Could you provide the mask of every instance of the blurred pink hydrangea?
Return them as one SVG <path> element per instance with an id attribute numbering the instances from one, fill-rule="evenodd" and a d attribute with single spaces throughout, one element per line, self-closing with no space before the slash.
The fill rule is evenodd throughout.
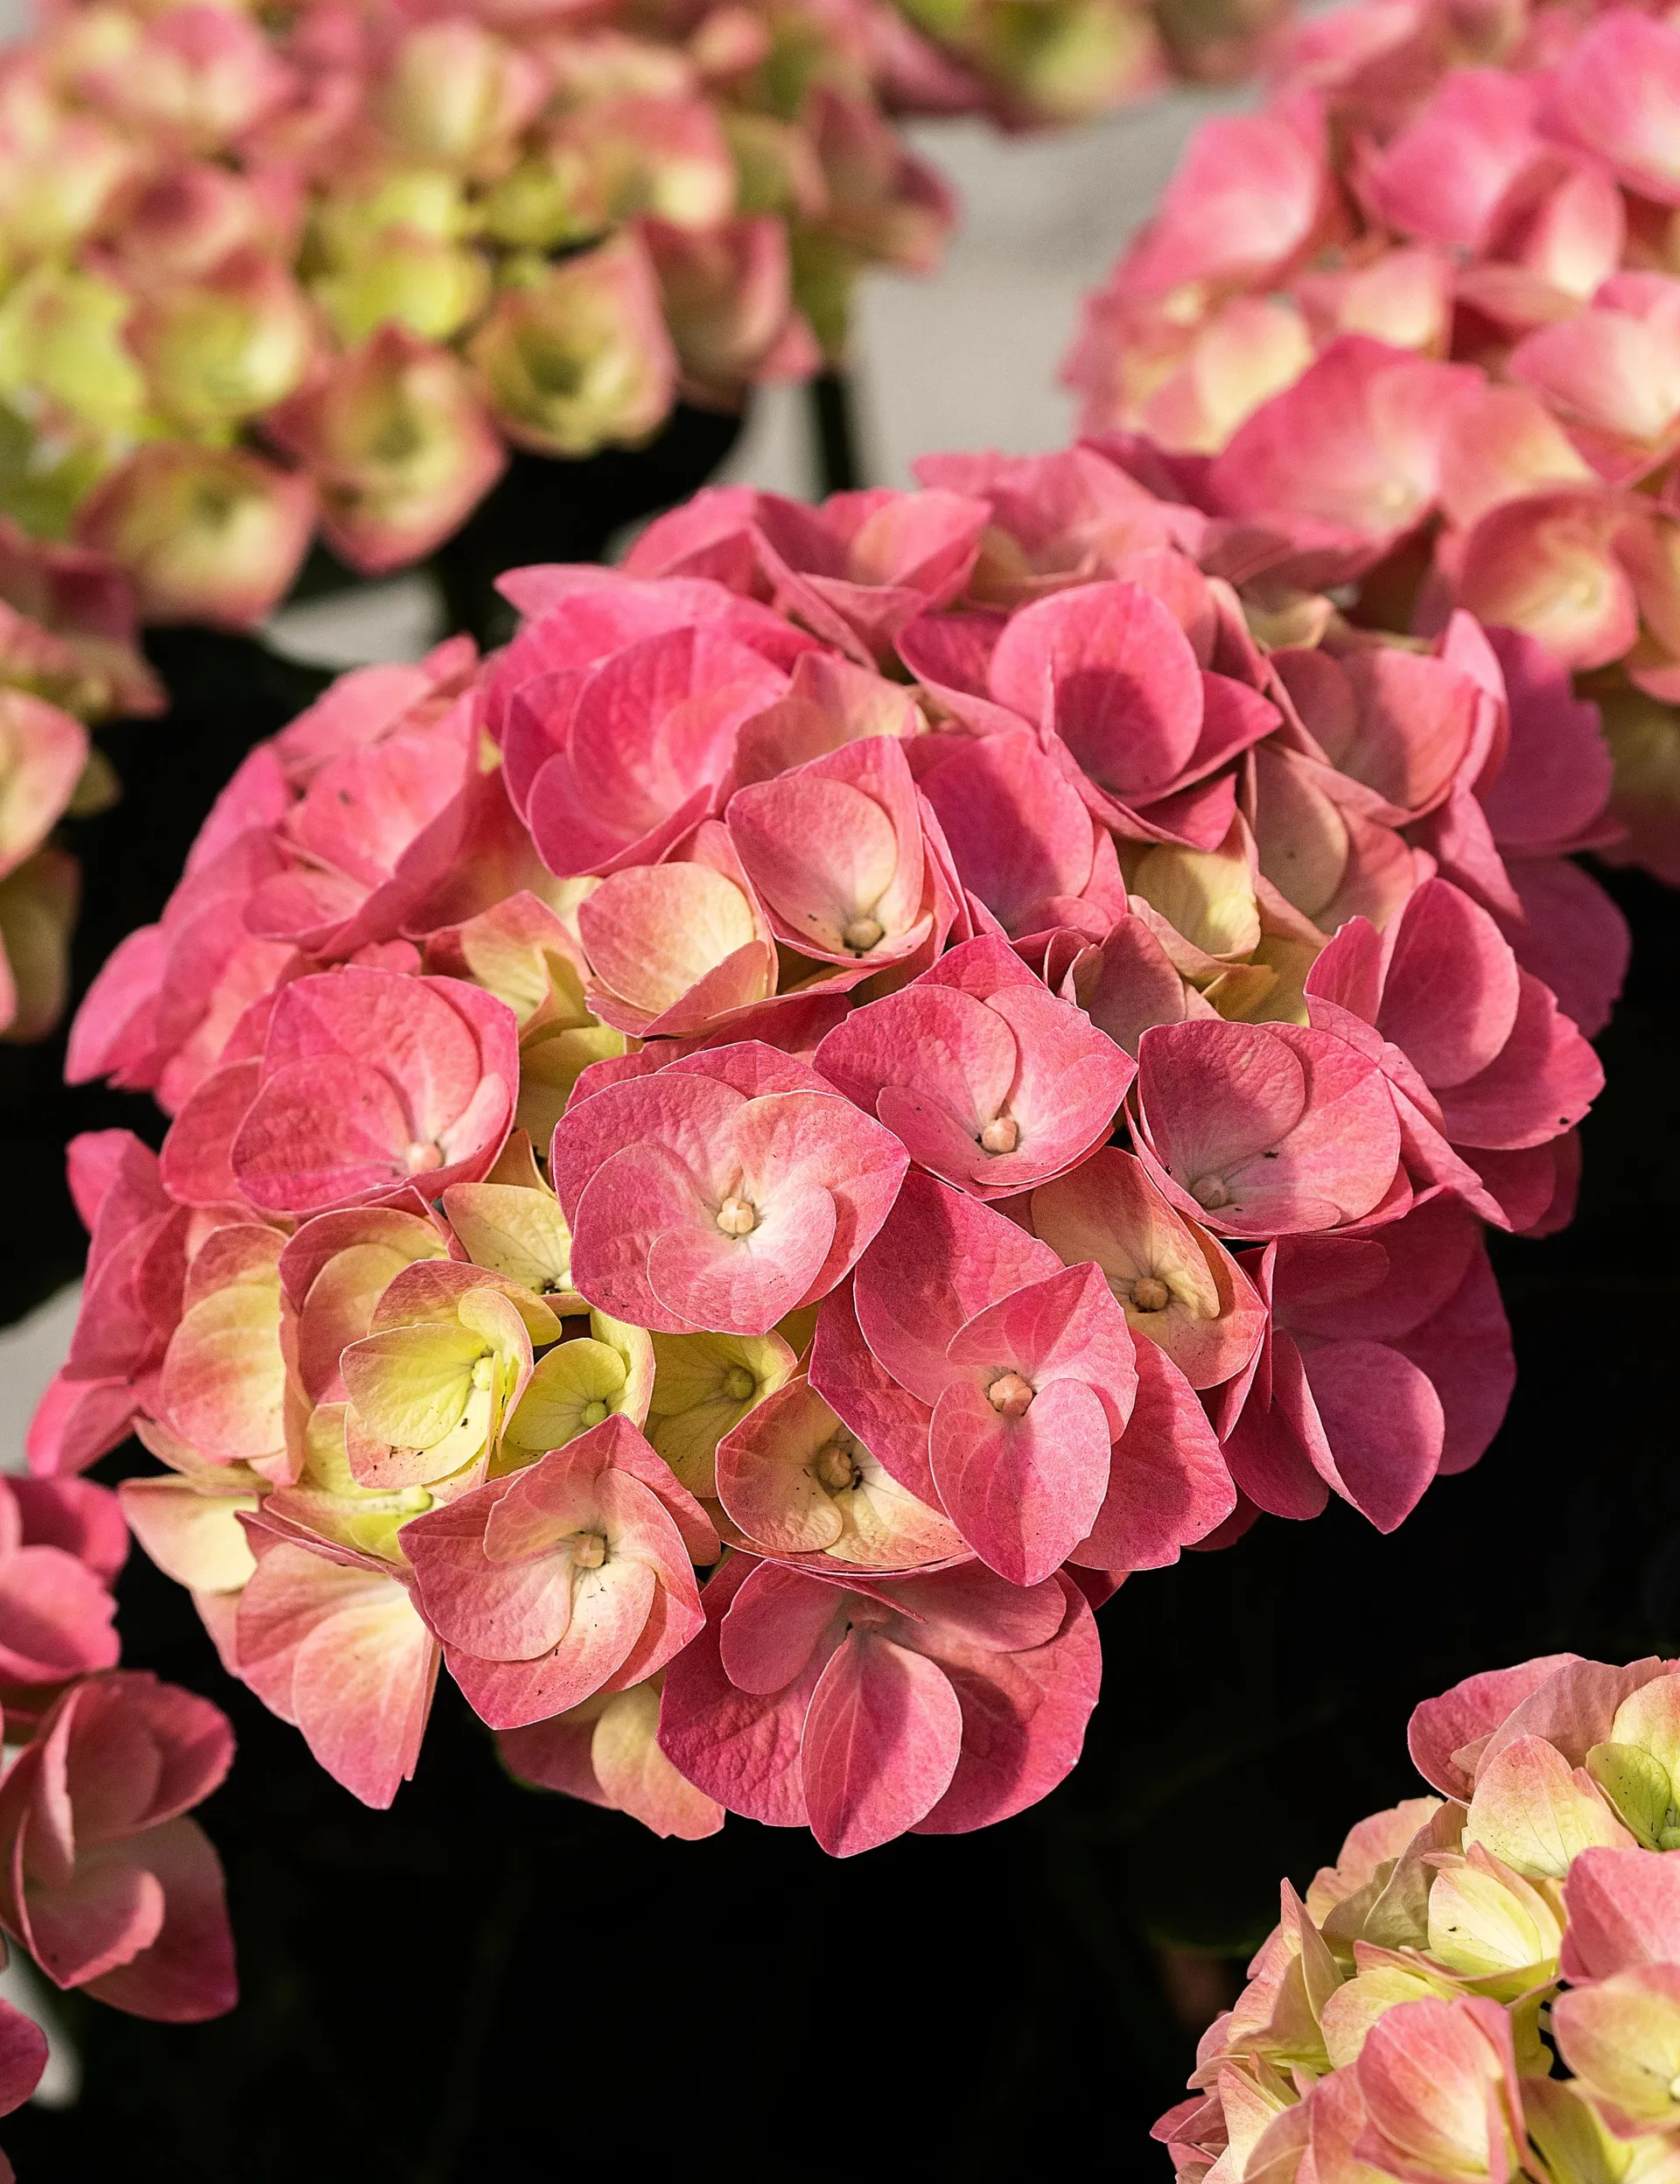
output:
<path id="1" fill-rule="evenodd" d="M 929 270 L 954 214 L 944 184 L 894 136 L 885 111 L 953 71 L 883 0 L 733 0 L 726 5 L 444 7 L 422 0 L 311 0 L 259 12 L 201 0 L 130 6 L 52 0 L 34 35 L 0 55 L 0 244 L 10 283 L 0 308 L 0 505 L 38 537 L 73 537 L 129 573 L 145 620 L 254 625 L 284 595 L 316 531 L 356 570 L 376 575 L 423 557 L 456 530 L 499 478 L 511 446 L 571 458 L 648 440 L 682 397 L 730 410 L 754 381 L 808 375 L 844 346 L 850 288 L 868 264 Z"/>
<path id="2" fill-rule="evenodd" d="M 1680 1842 L 1680 1671 L 1656 1657 L 1620 1668 L 1564 1654 L 1470 1677 L 1413 1713 L 1409 1739 L 1413 1762 L 1433 1790 L 1361 1822 L 1302 1898 L 1284 1881 L 1280 1923 L 1250 1964 L 1249 1985 L 1201 2039 L 1191 2096 L 1157 2124 L 1180 2177 L 1195 2184 L 1447 2184 L 1447 2180 L 1544 2180 L 1549 2184 L 1666 2178 L 1674 2171 L 1680 2109 L 1680 1867 L 1667 1858 Z"/>
<path id="3" fill-rule="evenodd" d="M 1594 718 L 1536 646 L 1457 615 L 1432 649 L 1354 628 L 1323 596 L 1276 608 L 1204 567 L 1220 529 L 1082 449 L 1046 458 L 934 458 L 923 492 L 842 494 L 815 509 L 735 488 L 706 494 L 644 533 L 624 569 L 530 567 L 504 579 L 523 626 L 482 663 L 466 641 L 348 676 L 242 766 L 208 820 L 163 918 L 116 949 L 75 1019 L 70 1074 L 154 1092 L 173 1120 L 157 1155 L 120 1130 L 76 1140 L 70 1179 L 93 1239 L 74 1346 L 32 1431 L 36 1474 L 62 1479 L 135 1430 L 166 1468 L 121 1488 L 136 1535 L 194 1598 L 227 1662 L 359 1797 L 386 1805 L 414 1767 L 442 1662 L 525 1775 L 691 1838 L 737 1810 L 851 1854 L 901 1832 L 973 1829 L 1040 1797 L 1073 1766 L 1098 1684 L 1093 1611 L 1126 1576 L 1342 1497 L 1385 1531 L 1492 1438 L 1514 1370 L 1483 1225 L 1541 1234 L 1571 1217 L 1578 1124 L 1601 1083 L 1592 1049 L 1625 961 L 1618 914 L 1565 851 L 1603 838 L 1608 770 Z"/>
<path id="4" fill-rule="evenodd" d="M 1211 519 L 1225 537 L 1218 565 L 1287 595 L 1298 587 L 1336 586 L 1355 619 L 1435 637 L 1458 609 L 1532 639 L 1600 706 L 1617 768 L 1613 811 L 1627 830 L 1605 853 L 1680 883 L 1680 533 L 1675 456 L 1680 446 L 1679 29 L 1658 14 L 1626 7 L 1510 4 L 1468 10 L 1432 0 L 1362 0 L 1299 25 L 1278 47 L 1269 102 L 1260 112 L 1207 122 L 1193 139 L 1153 217 L 1088 302 L 1066 376 L 1082 395 L 1083 430 L 1130 472 Z"/>

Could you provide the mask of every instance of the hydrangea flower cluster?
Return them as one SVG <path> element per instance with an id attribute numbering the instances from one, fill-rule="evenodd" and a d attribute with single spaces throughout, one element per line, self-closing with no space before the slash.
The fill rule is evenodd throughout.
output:
<path id="1" fill-rule="evenodd" d="M 1158 2124 L 1180 2178 L 1226 2184 L 1437 2184 L 1437 2180 L 1534 2179 L 1554 2184 L 1670 2178 L 1680 2122 L 1680 1869 L 1668 1856 L 1680 1843 L 1680 1671 L 1657 1658 L 1620 1668 L 1565 1654 L 1473 1676 L 1414 1712 L 1408 1738 L 1414 1763 L 1435 1791 L 1361 1822 L 1302 1898 L 1284 1881 L 1280 1923 L 1253 1962 L 1247 1990 L 1203 2036 L 1191 2097 Z"/>
<path id="2" fill-rule="evenodd" d="M 221 1871 L 214 1848 L 189 1811 L 218 1787 L 234 1756 L 231 1726 L 214 1704 L 142 1672 L 121 1670 L 111 1586 L 129 1554 L 130 1535 L 116 1494 L 87 1479 L 0 1476 L 0 1703 L 10 1756 L 0 1781 L 0 1925 L 55 1984 L 149 2019 L 189 2023 L 220 2014 L 234 2006 L 236 1984 Z M 46 2062 L 47 2044 L 37 2025 L 9 2002 L 0 2001 L 0 2115 L 11 2111 L 32 2093 Z M 0 2153 L 0 2180 L 13 2174 Z"/>
<path id="3" fill-rule="evenodd" d="M 172 1119 L 158 1154 L 122 1131 L 76 1141 L 70 1179 L 93 1237 L 74 1347 L 34 1423 L 32 1460 L 46 1476 L 77 1472 L 133 1429 L 168 1468 L 121 1489 L 135 1533 L 193 1596 L 225 1661 L 359 1797 L 383 1805 L 414 1767 L 441 1660 L 522 1774 L 693 1836 L 733 1812 L 810 1829 L 832 1852 L 997 1820 L 1043 1794 L 1073 1765 L 1098 1683 L 1092 1600 L 1266 1512 L 1306 1520 L 1338 1494 L 1385 1530 L 1487 1446 L 1508 1398 L 1512 1358 L 1481 1223 L 1539 1234 L 1570 1217 L 1576 1124 L 1601 1084 L 1592 1047 L 1624 962 L 1617 914 L 1564 852 L 1599 836 L 1609 774 L 1595 719 L 1533 641 L 1457 617 L 1435 649 L 1351 629 L 1321 598 L 1280 626 L 1196 559 L 1213 528 L 1084 450 L 1042 458 L 933 458 L 924 492 L 844 494 L 814 509 L 740 488 L 708 492 L 646 531 L 624 568 L 533 567 L 503 580 L 524 626 L 481 666 L 468 641 L 348 676 L 243 766 L 211 815 L 164 916 L 112 956 L 74 1025 L 71 1073 L 153 1091 Z"/>
<path id="4" fill-rule="evenodd" d="M 1208 122 L 1193 140 L 1158 210 L 1088 304 L 1066 374 L 1083 396 L 1083 424 L 1140 476 L 1232 526 L 1231 566 L 1270 566 L 1273 583 L 1355 586 L 1370 619 L 1434 634 L 1456 608 L 1535 637 L 1600 702 L 1619 769 L 1615 811 L 1629 831 L 1620 851 L 1672 883 L 1680 877 L 1680 538 L 1674 457 L 1680 442 L 1680 27 L 1640 9 L 1516 4 L 1466 11 L 1442 0 L 1362 0 L 1296 30 L 1264 112 Z"/>
<path id="5" fill-rule="evenodd" d="M 880 108 L 892 86 L 949 70 L 883 0 L 747 0 L 716 7 L 430 6 L 422 0 L 308 0 L 258 14 L 234 4 L 122 4 L 61 0 L 35 38 L 0 60 L 0 504 L 40 536 L 75 536 L 130 573 L 146 620 L 255 623 L 287 589 L 315 529 L 355 570 L 377 574 L 420 558 L 456 529 L 500 474 L 509 444 L 564 457 L 647 439 L 679 397 L 732 408 L 752 380 L 808 374 L 843 343 L 849 289 L 864 264 L 929 269 L 953 214 L 945 186 L 893 136 Z"/>
<path id="6" fill-rule="evenodd" d="M 125 579 L 100 556 L 80 549 L 34 542 L 10 520 L 0 517 L 0 1032 L 13 1040 L 43 1038 L 63 1013 L 68 984 L 68 945 L 80 893 L 77 862 L 52 836 L 61 818 L 99 811 L 117 794 L 111 771 L 92 746 L 87 725 L 115 714 L 147 715 L 161 710 L 162 695 L 138 648 L 132 596 Z"/>

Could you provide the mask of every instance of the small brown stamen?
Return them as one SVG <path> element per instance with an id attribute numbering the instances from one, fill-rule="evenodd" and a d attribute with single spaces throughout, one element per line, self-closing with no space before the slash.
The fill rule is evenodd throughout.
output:
<path id="1" fill-rule="evenodd" d="M 574 1536 L 571 1556 L 573 1568 L 591 1570 L 601 1567 L 606 1559 L 607 1544 L 606 1537 L 599 1533 L 587 1532 Z"/>
<path id="2" fill-rule="evenodd" d="M 1018 1146 L 1020 1133 L 1018 1124 L 1012 1117 L 1000 1115 L 986 1124 L 981 1132 L 979 1141 L 984 1150 L 992 1156 L 1012 1154 Z"/>
<path id="3" fill-rule="evenodd" d="M 872 951 L 884 938 L 884 927 L 878 920 L 868 914 L 862 914 L 850 920 L 844 928 L 842 938 L 846 948 L 859 955 Z"/>
<path id="4" fill-rule="evenodd" d="M 855 1455 L 855 1445 L 848 1435 L 837 1435 L 816 1451 L 810 1466 L 815 1479 L 830 1494 L 836 1494 L 855 1488 L 862 1474 Z"/>
<path id="5" fill-rule="evenodd" d="M 1157 1277 L 1146 1276 L 1138 1279 L 1132 1286 L 1131 1301 L 1136 1309 L 1145 1313 L 1156 1312 L 1165 1309 L 1171 1300 L 1171 1292 L 1166 1284 Z"/>

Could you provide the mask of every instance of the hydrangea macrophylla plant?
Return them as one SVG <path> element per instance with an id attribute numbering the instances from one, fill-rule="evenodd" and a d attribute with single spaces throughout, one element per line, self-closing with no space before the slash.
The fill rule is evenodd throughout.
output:
<path id="1" fill-rule="evenodd" d="M 1357 620 L 1435 637 L 1459 608 L 1536 642 L 1600 708 L 1617 767 L 1613 813 L 1627 831 L 1602 851 L 1680 882 L 1680 537 L 1672 507 L 1680 418 L 1680 281 L 1670 233 L 1680 178 L 1666 147 L 1680 94 L 1680 30 L 1643 10 L 1527 0 L 1468 18 L 1434 0 L 1354 0 L 1284 40 L 1265 108 L 1208 122 L 1193 139 L 1152 219 L 1091 298 L 1066 374 L 1082 396 L 1084 430 L 1132 473 L 1209 518 L 1220 542 L 1209 565 L 1270 587 L 1280 606 L 1303 587 L 1336 585 Z M 1505 825 L 1531 827 L 1516 810 L 1525 774 L 1509 771 Z"/>
<path id="2" fill-rule="evenodd" d="M 1600 1084 L 1592 1048 L 1623 962 L 1617 915 L 1558 845 L 1598 826 L 1608 767 L 1558 669 L 1460 615 L 1434 649 L 1356 629 L 1315 598 L 1286 622 L 1199 564 L 1208 526 L 1087 450 L 1034 459 L 940 458 L 921 494 L 857 493 L 812 509 L 733 488 L 704 494 L 645 532 L 623 568 L 528 568 L 505 580 L 524 626 L 486 662 L 456 640 L 419 663 L 352 674 L 243 765 L 211 816 L 165 914 L 110 957 L 74 1026 L 71 1074 L 153 1091 L 172 1120 L 157 1154 L 121 1131 L 77 1140 L 70 1174 L 93 1237 L 76 1342 L 32 1431 L 37 1475 L 74 1474 L 133 1428 L 165 1468 L 121 1488 L 136 1535 L 192 1594 L 225 1661 L 359 1797 L 385 1805 L 414 1768 L 439 1666 L 452 1673 L 520 1774 L 692 1838 L 736 1810 L 854 1853 L 903 1831 L 976 1828 L 1040 1796 L 1072 1766 L 1097 1688 L 1093 1610 L 1124 1577 L 1341 1496 L 1385 1530 L 1488 1445 L 1513 1370 L 1483 1226 L 1540 1233 L 1570 1217 L 1577 1124 Z M 1504 768 L 1536 751 L 1524 832 L 1505 834 Z"/>
<path id="3" fill-rule="evenodd" d="M 1446 2184 L 1446 2180 L 1526 2179 L 1569 2184 L 1670 2175 L 1680 2117 L 1680 1867 L 1669 1860 L 1680 1841 L 1680 1671 L 1658 1658 L 1618 1667 L 1563 1654 L 1476 1676 L 1416 1709 L 1408 1738 L 1414 1764 L 1433 1790 L 1361 1822 L 1302 1897 L 1284 1881 L 1280 1923 L 1250 1964 L 1249 1986 L 1201 2039 L 1191 2096 L 1156 2125 L 1180 2178 L 1243 2184 Z"/>

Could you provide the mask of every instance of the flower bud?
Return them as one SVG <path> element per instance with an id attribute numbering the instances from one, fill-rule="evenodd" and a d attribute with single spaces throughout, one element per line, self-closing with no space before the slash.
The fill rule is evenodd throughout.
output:
<path id="1" fill-rule="evenodd" d="M 301 212 L 301 192 L 296 178 L 276 169 L 249 178 L 209 161 L 190 161 L 166 171 L 147 184 L 106 247 L 128 276 L 140 284 L 201 277 L 236 251 L 254 246 L 292 255 Z"/>
<path id="2" fill-rule="evenodd" d="M 772 362 L 814 369 L 818 360 L 810 335 L 793 318 L 790 264 L 785 228 L 774 219 L 763 217 L 728 222 L 708 233 L 697 233 L 658 221 L 648 221 L 642 231 L 660 279 L 666 315 L 682 365 L 685 388 L 704 398 L 729 401 Z M 802 332 L 804 356 L 771 356 L 791 333 L 790 351 Z"/>
<path id="3" fill-rule="evenodd" d="M 352 265 L 316 283 L 314 290 L 342 341 L 355 343 L 382 325 L 400 325 L 425 340 L 446 340 L 480 314 L 489 294 L 489 266 L 477 251 L 399 230 L 384 237 Z"/>
<path id="4" fill-rule="evenodd" d="M 50 94 L 30 56 L 15 56 L 0 80 L 0 238 L 9 256 L 25 262 L 71 249 L 96 226 L 116 193 L 134 171 L 137 154 L 116 132 L 93 116 L 65 114 Z"/>
<path id="5" fill-rule="evenodd" d="M 161 410 L 192 430 L 213 430 L 266 410 L 291 393 L 304 378 L 313 343 L 306 304 L 288 271 L 253 247 L 229 256 L 206 277 L 167 288 L 145 299 L 129 332 L 130 343 L 145 367 L 152 392 Z"/>
<path id="6" fill-rule="evenodd" d="M 98 276 L 43 265 L 24 277 L 0 304 L 0 393 L 24 390 L 53 402 L 87 424 L 113 430 L 130 427 L 136 420 L 146 393 L 142 374 L 121 337 L 131 304 L 121 290 Z"/>
<path id="7" fill-rule="evenodd" d="M 324 534 L 334 551 L 364 574 L 380 574 L 425 556 L 457 528 L 498 478 L 507 460 L 502 444 L 457 358 L 396 326 L 386 326 L 336 364 L 330 375 L 266 420 L 268 435 L 310 470 L 320 493 Z"/>
<path id="8" fill-rule="evenodd" d="M 609 220 L 624 220 L 648 214 L 685 228 L 709 229 L 735 209 L 735 172 L 728 146 L 710 106 L 695 98 L 631 96 L 595 102 L 564 118 L 554 130 L 556 150 L 578 154 L 591 178 L 592 197 Z"/>
<path id="9" fill-rule="evenodd" d="M 223 148 L 281 104 L 293 87 L 294 77 L 260 25 L 234 7 L 191 4 L 167 10 L 144 23 L 110 10 L 102 19 L 111 26 L 106 49 L 78 74 L 77 88 L 88 101 L 131 126 L 186 149 L 211 151 Z"/>
<path id="10" fill-rule="evenodd" d="M 97 489 L 80 511 L 76 532 L 80 542 L 111 554 L 132 578 L 142 618 L 158 624 L 198 621 L 242 629 L 261 621 L 289 589 L 307 548 L 317 509 L 311 482 L 242 452 L 213 450 L 172 440 L 146 443 Z"/>
<path id="11" fill-rule="evenodd" d="M 587 455 L 609 444 L 633 443 L 652 433 L 668 412 L 675 393 L 676 359 L 661 312 L 657 287 L 645 248 L 634 236 L 625 235 L 546 270 L 531 287 L 506 289 L 467 351 L 495 414 L 511 439 L 538 452 L 565 456 Z"/>
<path id="12" fill-rule="evenodd" d="M 546 72 L 535 56 L 511 46 L 474 22 L 456 18 L 412 30 L 397 46 L 373 102 L 379 126 L 408 154 L 449 167 L 470 170 L 495 157 L 534 118 L 546 91 Z"/>

